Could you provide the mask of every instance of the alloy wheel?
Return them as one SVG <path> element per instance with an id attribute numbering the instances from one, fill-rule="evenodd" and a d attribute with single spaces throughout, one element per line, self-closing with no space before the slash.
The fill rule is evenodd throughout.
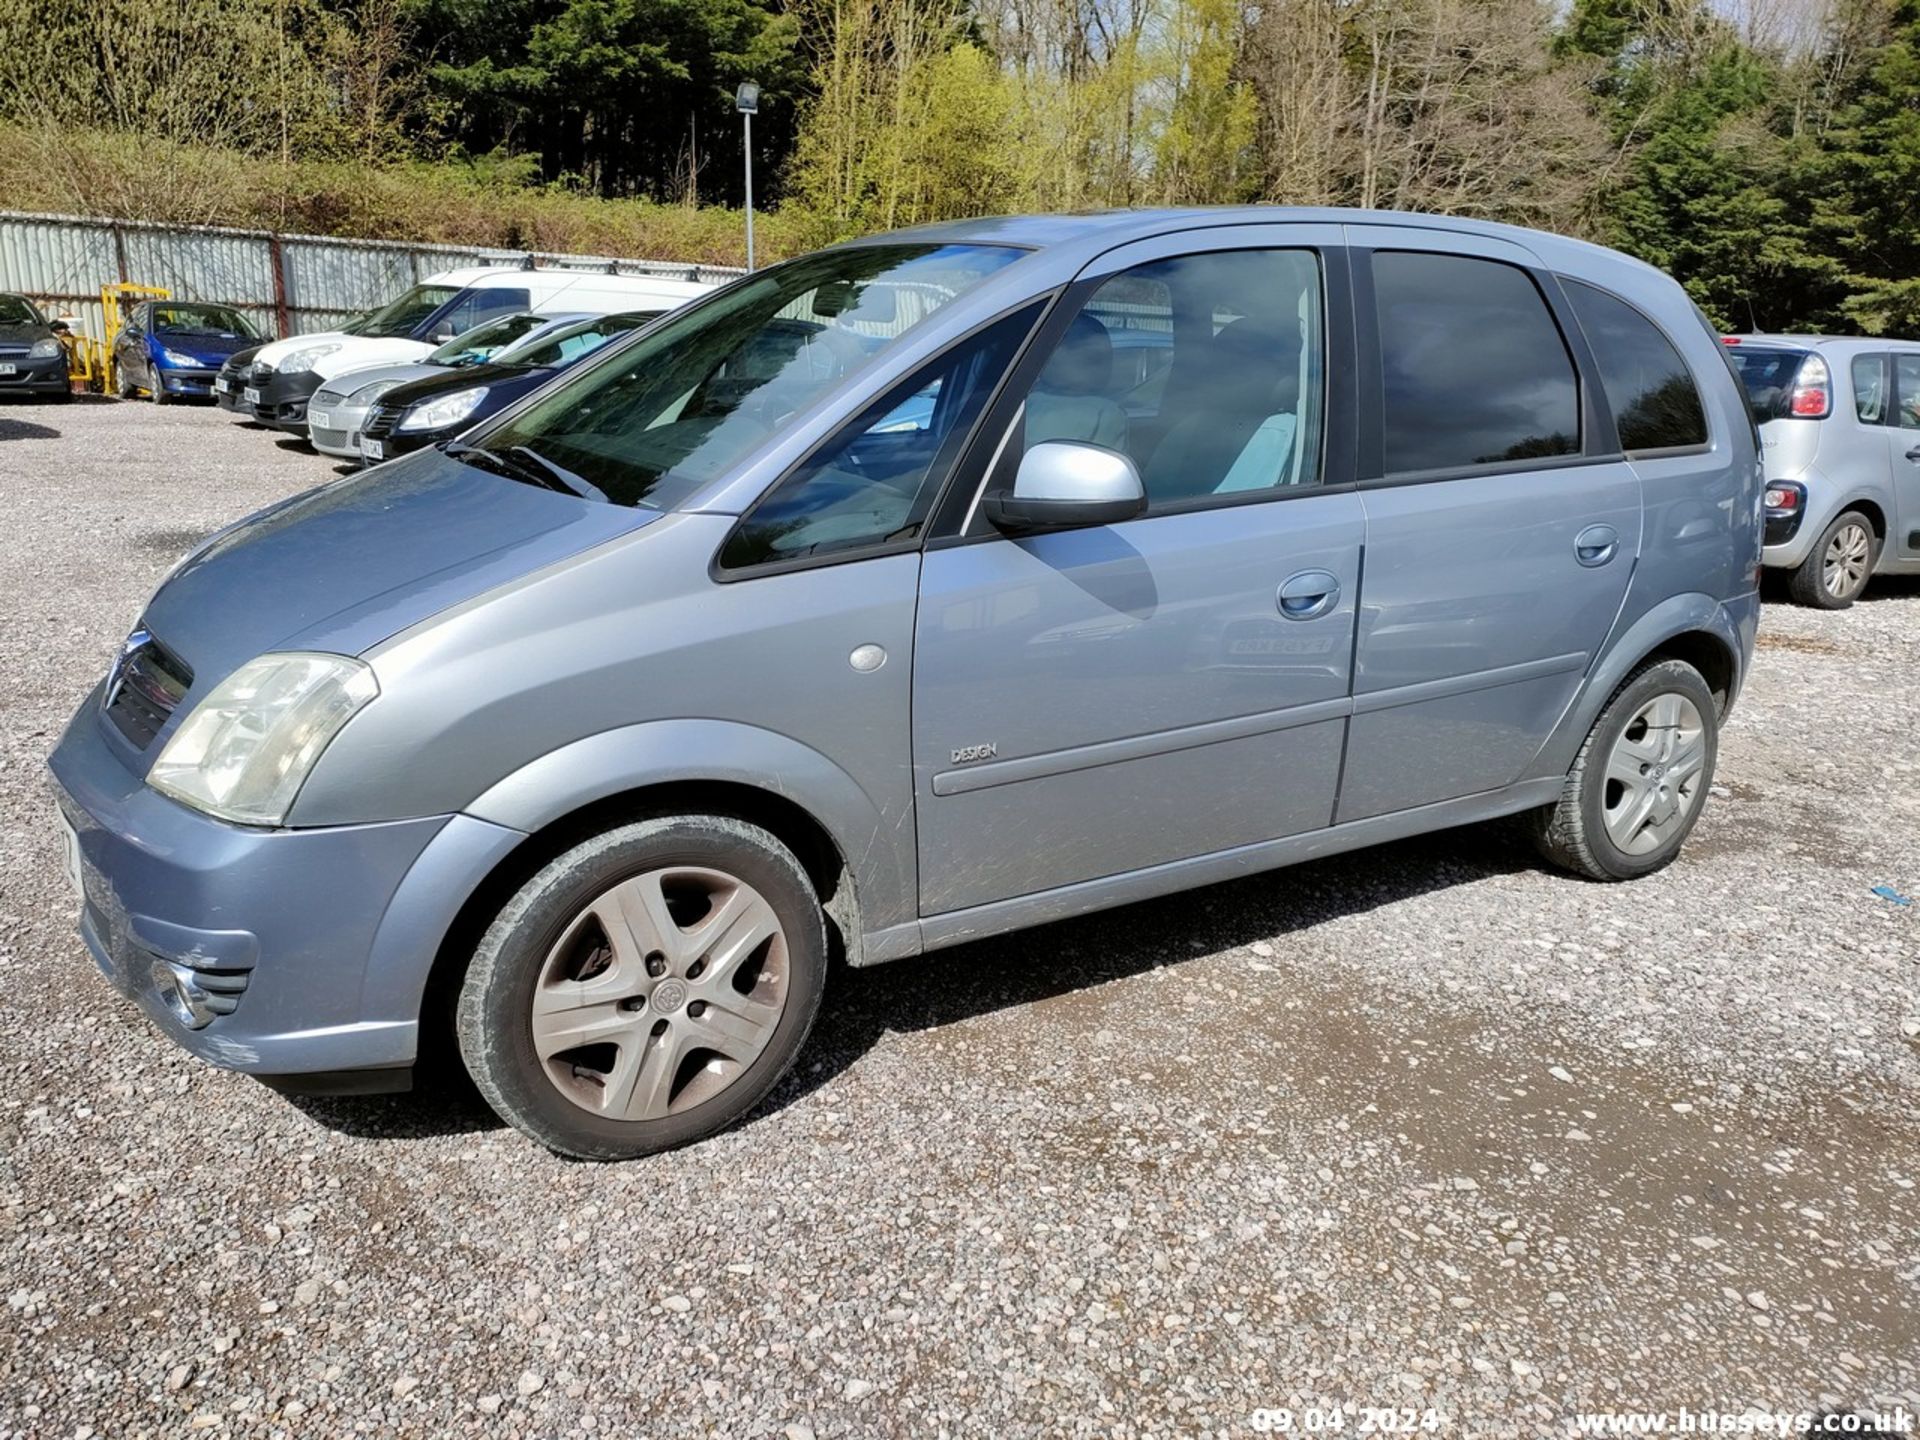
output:
<path id="1" fill-rule="evenodd" d="M 768 1047 L 787 1005 L 789 969 L 788 939 L 771 904 L 752 885 L 716 869 L 676 866 L 651 870 L 623 881 L 587 905 L 565 929 L 541 967 L 529 1014 L 534 1047 L 551 1084 L 576 1105 L 607 1118 L 640 1122 L 678 1114 L 712 1099 L 733 1084 Z"/>
<path id="2" fill-rule="evenodd" d="M 1644 855 L 1655 851 L 1683 829 L 1697 802 L 1707 753 L 1706 728 L 1700 711 L 1688 696 L 1669 692 L 1653 696 L 1636 710 L 1613 747 L 1605 772 L 1604 823 L 1612 843 L 1627 855 Z"/>
<path id="3" fill-rule="evenodd" d="M 1830 539 L 1822 559 L 1822 583 L 1829 594 L 1836 599 L 1846 599 L 1856 593 L 1864 584 L 1871 555 L 1872 537 L 1862 523 L 1850 521 L 1838 528 Z"/>

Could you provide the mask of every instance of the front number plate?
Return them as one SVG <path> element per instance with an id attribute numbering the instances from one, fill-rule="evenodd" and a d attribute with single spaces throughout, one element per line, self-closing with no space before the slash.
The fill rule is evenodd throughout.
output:
<path id="1" fill-rule="evenodd" d="M 309 409 L 308 418 L 311 427 L 321 429 L 331 428 L 331 414 L 327 411 L 317 411 Z"/>
<path id="2" fill-rule="evenodd" d="M 0 375 L 5 375 L 10 376 L 17 373 L 17 368 L 15 364 L 11 362 L 0 363 Z"/>
<path id="3" fill-rule="evenodd" d="M 376 462 L 385 460 L 384 442 L 379 439 L 362 438 L 360 442 L 360 448 L 363 460 Z"/>
<path id="4" fill-rule="evenodd" d="M 261 397 L 260 392 L 257 388 L 247 387 L 242 392 L 243 401 L 250 405 L 259 405 Z"/>
<path id="5" fill-rule="evenodd" d="M 85 892 L 82 877 L 81 852 L 77 832 L 62 814 L 58 820 L 62 841 L 64 866 L 69 883 L 80 902 L 85 904 Z"/>
<path id="6" fill-rule="evenodd" d="M 222 378 L 214 381 L 214 389 L 220 393 L 228 393 L 231 388 L 230 382 Z"/>

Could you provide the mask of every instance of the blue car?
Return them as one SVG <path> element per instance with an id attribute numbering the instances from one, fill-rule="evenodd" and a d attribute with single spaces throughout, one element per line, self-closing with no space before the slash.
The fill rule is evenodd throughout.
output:
<path id="1" fill-rule="evenodd" d="M 211 397 L 213 382 L 225 361 L 237 352 L 260 345 L 264 338 L 242 313 L 228 306 L 193 302 L 149 301 L 136 306 L 113 342 L 118 395 L 125 400 L 145 391 L 158 404 L 184 397 Z"/>

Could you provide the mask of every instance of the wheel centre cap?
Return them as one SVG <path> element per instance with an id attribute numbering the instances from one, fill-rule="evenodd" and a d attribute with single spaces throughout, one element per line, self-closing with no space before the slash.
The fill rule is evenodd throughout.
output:
<path id="1" fill-rule="evenodd" d="M 687 988 L 684 982 L 676 978 L 668 978 L 655 987 L 651 996 L 652 1008 L 658 1013 L 666 1014 L 677 1011 L 685 1004 L 687 997 Z"/>

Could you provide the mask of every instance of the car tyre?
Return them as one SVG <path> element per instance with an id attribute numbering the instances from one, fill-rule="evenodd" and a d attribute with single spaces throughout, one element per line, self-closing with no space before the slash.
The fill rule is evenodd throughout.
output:
<path id="1" fill-rule="evenodd" d="M 1879 558 L 1880 541 L 1872 522 L 1858 510 L 1846 510 L 1831 522 L 1805 560 L 1791 572 L 1788 589 L 1792 598 L 1799 604 L 1829 610 L 1847 609 L 1864 590 Z"/>
<path id="2" fill-rule="evenodd" d="M 172 399 L 165 390 L 163 382 L 156 365 L 149 365 L 149 393 L 154 405 L 165 405 L 171 403 Z"/>
<path id="3" fill-rule="evenodd" d="M 1665 867 L 1676 857 L 1704 806 L 1717 759 L 1718 708 L 1713 695 L 1698 670 L 1679 660 L 1660 660 L 1643 665 L 1624 682 L 1600 713 L 1569 771 L 1560 799 L 1533 815 L 1534 836 L 1541 852 L 1552 863 L 1594 880 L 1611 882 L 1638 878 Z"/>
<path id="4" fill-rule="evenodd" d="M 461 983 L 454 1025 L 460 1054 L 481 1095 L 504 1120 L 561 1155 L 590 1160 L 630 1159 L 704 1139 L 752 1111 L 789 1069 L 805 1042 L 824 992 L 828 950 L 825 918 L 813 886 L 792 851 L 762 827 L 719 815 L 651 817 L 614 828 L 567 849 L 520 887 L 487 929 Z"/>
<path id="5" fill-rule="evenodd" d="M 128 400 L 137 398 L 140 388 L 133 383 L 129 377 L 126 364 L 117 362 L 114 367 L 115 384 L 114 391 L 117 399 Z"/>

